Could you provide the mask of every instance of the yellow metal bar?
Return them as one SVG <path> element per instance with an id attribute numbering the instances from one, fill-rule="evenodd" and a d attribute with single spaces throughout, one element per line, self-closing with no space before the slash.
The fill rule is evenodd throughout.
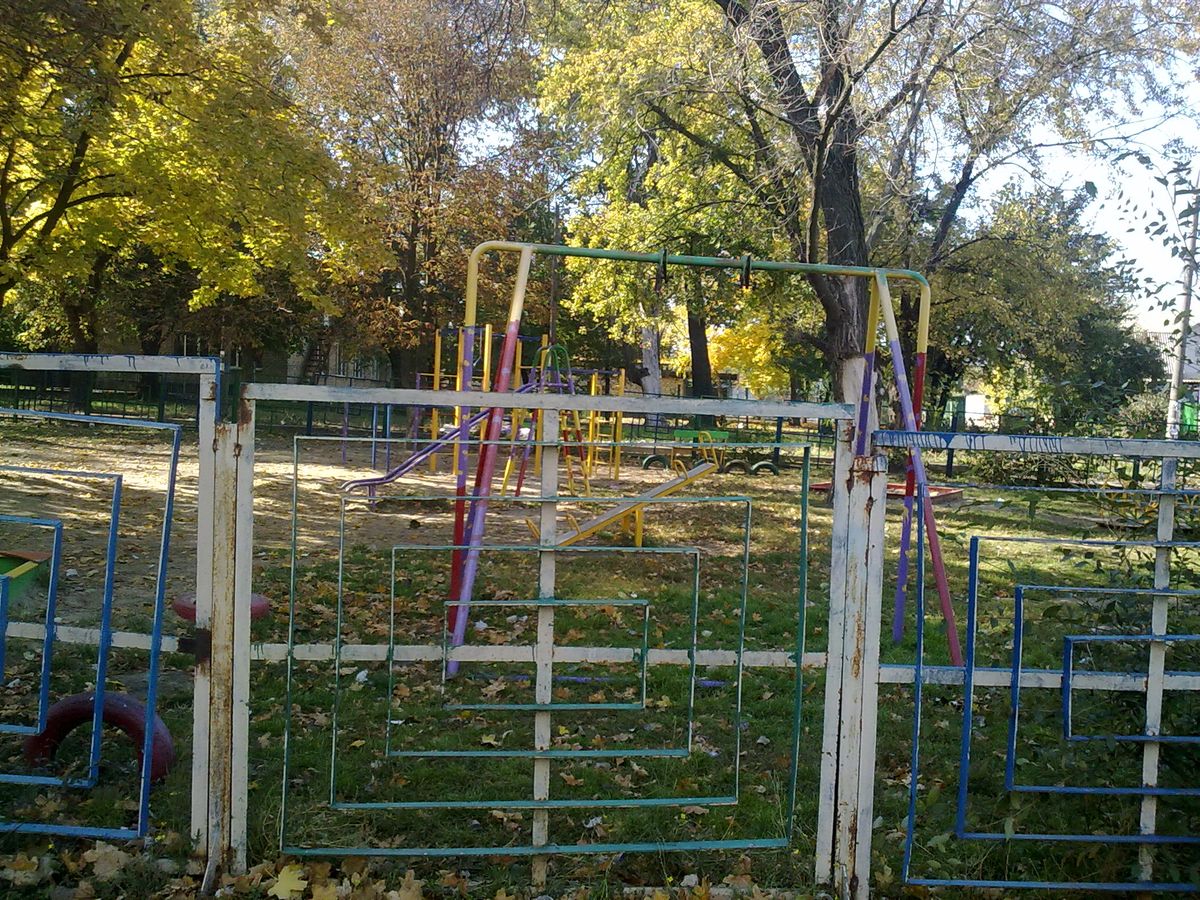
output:
<path id="1" fill-rule="evenodd" d="M 588 412 L 588 444 L 586 454 L 588 473 L 594 473 L 597 460 L 598 449 L 596 444 L 600 429 L 600 413 L 594 409 Z M 594 372 L 590 377 L 589 386 L 589 396 L 598 396 L 599 378 L 598 373 Z"/>
<path id="2" fill-rule="evenodd" d="M 610 468 L 613 480 L 619 480 L 620 476 L 621 454 L 621 445 L 623 438 L 623 413 L 619 412 L 614 414 L 613 437 L 613 445 L 610 456 Z M 625 394 L 626 380 L 626 370 L 622 367 L 619 371 L 617 386 L 617 396 L 622 398 Z M 639 542 L 636 546 L 641 546 Z"/>
<path id="3" fill-rule="evenodd" d="M 432 390 L 439 391 L 441 387 L 442 369 L 442 337 L 440 328 L 435 331 L 433 368 L 432 377 Z M 430 438 L 433 443 L 438 440 L 440 423 L 438 410 L 434 407 L 431 411 L 430 422 Z M 438 461 L 436 452 L 430 454 L 429 461 L 429 470 L 431 474 L 436 474 Z"/>
<path id="4" fill-rule="evenodd" d="M 30 560 L 20 564 L 2 575 L 6 577 L 14 580 L 32 571 L 38 567 L 39 562 Z"/>
<path id="5" fill-rule="evenodd" d="M 491 389 L 490 383 L 491 379 L 492 335 L 492 325 L 489 323 L 484 326 L 482 369 L 482 377 L 481 390 L 486 392 Z"/>
<path id="6" fill-rule="evenodd" d="M 716 466 L 710 462 L 704 462 L 690 470 L 686 470 L 673 480 L 661 485 L 585 522 L 572 533 L 559 540 L 558 546 L 569 546 L 582 540 L 619 521 L 631 513 L 635 513 L 635 531 L 638 527 L 639 513 L 656 500 L 670 495 L 716 470 Z"/>

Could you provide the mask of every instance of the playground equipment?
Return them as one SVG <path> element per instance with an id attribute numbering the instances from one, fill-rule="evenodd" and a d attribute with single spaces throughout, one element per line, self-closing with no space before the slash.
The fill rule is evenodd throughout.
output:
<path id="1" fill-rule="evenodd" d="M 560 538 L 556 544 L 561 547 L 571 546 L 615 524 L 626 526 L 631 519 L 635 546 L 641 548 L 643 544 L 644 511 L 654 501 L 670 495 L 705 476 L 718 470 L 718 463 L 712 460 L 707 460 L 689 469 L 684 469 L 678 476 L 667 482 L 580 523 L 572 522 L 574 530 Z M 535 528 L 535 536 L 540 537 Z"/>
<path id="2" fill-rule="evenodd" d="M 146 747 L 150 746 L 149 777 L 152 782 L 161 781 L 168 774 L 176 759 L 174 744 L 167 726 L 156 712 L 153 727 L 147 736 L 148 711 L 146 705 L 124 693 L 105 692 L 99 699 L 102 722 L 118 729 L 130 739 L 137 751 L 139 769 L 144 768 Z M 72 695 L 58 701 L 50 707 L 45 728 L 24 740 L 24 755 L 30 766 L 42 766 L 53 760 L 61 744 L 74 729 L 92 720 L 98 701 L 97 693 L 92 691 Z"/>
<path id="3" fill-rule="evenodd" d="M 665 281 L 667 264 L 740 269 L 743 288 L 747 288 L 753 270 L 869 277 L 870 294 L 863 388 L 858 417 L 857 456 L 866 454 L 878 323 L 881 311 L 888 336 L 905 429 L 916 430 L 916 419 L 888 285 L 888 277 L 917 282 L 920 292 L 918 375 L 923 379 L 931 296 L 927 280 L 908 270 L 867 270 L 842 266 L 753 260 L 748 256 L 738 259 L 651 254 L 494 241 L 478 245 L 469 257 L 464 325 L 466 329 L 476 328 L 479 264 L 484 252 L 499 251 L 519 253 L 519 263 L 493 392 L 510 391 L 529 270 L 534 253 L 650 263 L 656 265 L 658 282 Z M 497 406 L 487 412 L 469 513 L 465 501 L 465 472 L 468 411 L 460 407 L 455 414 L 460 425 L 457 498 L 455 514 L 455 558 L 451 588 L 455 608 L 451 646 L 463 644 L 492 485 L 503 410 Z M 952 663 L 962 665 L 962 655 L 931 504 L 922 504 L 943 615 L 946 619 Z M 930 501 L 929 485 L 919 448 L 914 445 L 908 450 L 915 491 Z M 471 363 L 463 353 L 464 365 L 460 367 L 461 384 L 471 384 Z M 446 669 L 451 676 L 458 670 L 453 660 Z M 898 609 L 895 620 L 902 625 L 904 610 Z M 907 576 L 907 553 L 903 553 L 903 574 Z M 924 391 L 920 384 L 916 392 L 919 401 Z"/>
<path id="4" fill-rule="evenodd" d="M 916 385 L 911 393 L 886 273 L 876 272 L 870 283 L 870 302 L 868 310 L 863 387 L 859 406 L 857 454 L 865 454 L 868 431 L 868 415 L 872 398 L 875 361 L 876 336 L 881 312 L 889 343 L 895 384 L 900 402 L 902 423 L 905 430 L 914 431 L 919 429 L 931 302 L 931 293 L 927 282 L 920 282 L 920 302 L 918 318 Z M 951 661 L 956 667 L 964 664 L 935 518 L 929 482 L 919 448 L 914 444 L 908 452 L 904 521 L 902 531 L 892 638 L 898 642 L 903 635 L 914 492 L 920 493 L 927 537 L 942 614 L 947 624 Z"/>

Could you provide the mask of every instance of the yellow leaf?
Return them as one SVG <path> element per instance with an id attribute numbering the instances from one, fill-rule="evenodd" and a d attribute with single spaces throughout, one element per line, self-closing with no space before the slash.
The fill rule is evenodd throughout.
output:
<path id="1" fill-rule="evenodd" d="M 423 882 L 416 879 L 414 871 L 410 869 L 406 871 L 404 879 L 398 891 L 389 892 L 389 899 L 394 894 L 394 900 L 423 900 L 422 886 Z"/>
<path id="2" fill-rule="evenodd" d="M 336 883 L 327 880 L 325 883 L 318 885 L 314 884 L 311 888 L 311 896 L 312 900 L 337 900 L 338 895 Z"/>
<path id="3" fill-rule="evenodd" d="M 268 896 L 284 900 L 291 900 L 294 893 L 301 892 L 308 886 L 308 882 L 305 878 L 303 867 L 295 863 L 286 866 L 280 871 L 274 884 L 268 891 Z"/>

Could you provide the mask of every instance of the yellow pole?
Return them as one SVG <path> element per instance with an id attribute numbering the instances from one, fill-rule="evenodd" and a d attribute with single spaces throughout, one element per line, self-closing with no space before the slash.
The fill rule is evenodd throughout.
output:
<path id="1" fill-rule="evenodd" d="M 610 464 L 613 480 L 619 480 L 621 459 L 621 443 L 623 436 L 623 413 L 618 412 L 614 414 L 613 435 L 613 445 L 610 457 Z M 617 392 L 617 397 L 623 397 L 625 393 L 626 372 L 623 368 L 618 371 Z"/>
<path id="2" fill-rule="evenodd" d="M 535 436 L 536 442 L 534 456 L 534 472 L 537 477 L 541 478 L 542 466 L 542 449 L 541 445 L 544 435 L 543 417 L 539 414 Z M 544 377 L 548 354 L 549 338 L 548 334 L 543 334 L 541 338 L 539 360 L 540 371 Z"/>
<path id="3" fill-rule="evenodd" d="M 599 412 L 594 409 L 589 411 L 587 436 L 588 444 L 586 456 L 587 462 L 587 470 L 589 475 L 594 473 L 597 460 L 597 450 L 596 443 L 598 439 L 600 430 Z M 598 396 L 599 388 L 599 375 L 597 371 L 591 374 L 589 386 L 589 396 Z"/>
<path id="4" fill-rule="evenodd" d="M 433 369 L 432 376 L 432 391 L 439 391 L 441 386 L 442 346 L 441 330 L 437 329 L 435 333 Z M 436 407 L 431 411 L 430 424 L 430 435 L 431 441 L 437 441 L 439 430 L 439 413 Z M 435 474 L 437 470 L 437 453 L 432 453 L 429 458 L 430 473 Z"/>
<path id="5" fill-rule="evenodd" d="M 490 386 L 492 346 L 492 326 L 489 322 L 484 327 L 482 371 L 482 381 L 481 390 L 486 392 L 490 390 Z"/>

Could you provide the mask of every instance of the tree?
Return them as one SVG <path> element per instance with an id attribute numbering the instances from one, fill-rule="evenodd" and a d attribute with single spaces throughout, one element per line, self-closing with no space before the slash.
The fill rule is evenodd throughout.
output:
<path id="1" fill-rule="evenodd" d="M 698 156 L 729 175 L 713 182 L 704 198 L 713 204 L 752 203 L 772 218 L 777 233 L 796 260 L 854 265 L 906 259 L 916 268 L 938 267 L 947 258 L 945 243 L 982 175 L 1015 159 L 1035 166 L 1039 146 L 1087 139 L 1091 114 L 1112 112 L 1121 93 L 1133 97 L 1141 87 L 1160 91 L 1158 62 L 1187 35 L 1184 10 L 1117 0 L 1108 3 L 1080 0 L 1050 7 L 1028 0 L 926 0 L 856 3 L 838 0 L 788 6 L 762 0 L 696 0 L 663 6 L 637 7 L 580 0 L 555 6 L 559 19 L 549 93 L 588 121 L 586 153 L 602 160 L 616 156 L 632 171 L 651 143 L 650 167 L 677 167 Z M 813 276 L 810 282 L 825 319 L 818 339 L 841 399 L 853 398 L 865 328 L 866 290 L 861 280 Z M 938 173 L 951 172 L 925 258 L 908 253 L 911 202 L 925 182 Z M 619 197 L 619 185 L 604 184 L 597 200 L 608 205 Z"/>
<path id="2" fill-rule="evenodd" d="M 387 259 L 364 271 L 342 294 L 344 332 L 355 332 L 390 352 L 395 377 L 410 378 L 419 361 L 413 351 L 432 344 L 432 329 L 461 320 L 462 287 L 468 250 L 477 242 L 506 235 L 529 206 L 530 160 L 523 154 L 527 132 L 522 101 L 529 85 L 530 60 L 520 29 L 519 9 L 507 0 L 472 0 L 462 3 L 403 0 L 342 0 L 333 5 L 329 27 L 317 33 L 298 20 L 280 24 L 293 66 L 293 90 L 328 140 L 337 159 L 352 172 L 361 207 L 387 249 Z M 485 284 L 484 299 L 494 296 Z"/>
<path id="3" fill-rule="evenodd" d="M 323 286 L 367 253 L 357 221 L 340 192 L 341 173 L 319 140 L 277 87 L 281 73 L 279 55 L 261 23 L 266 4 L 256 0 L 230 0 L 198 6 L 179 0 L 151 4 L 116 0 L 87 4 L 39 0 L 0 24 L 0 298 L 13 293 L 27 311 L 46 299 L 60 304 L 72 350 L 97 350 L 99 309 L 109 267 L 140 247 L 171 266 L 194 272 L 193 306 L 240 302 L 262 295 L 282 271 L 305 304 L 323 303 Z M 229 333 L 230 349 L 236 349 L 238 334 Z"/>
<path id="4" fill-rule="evenodd" d="M 928 374 L 931 409 L 941 409 L 966 377 L 985 377 L 1036 404 L 1052 427 L 1061 430 L 1089 420 L 1109 420 L 1125 398 L 1163 380 L 1162 360 L 1156 348 L 1128 324 L 1129 302 L 1137 286 L 1127 264 L 1115 258 L 1112 240 L 1087 228 L 1083 220 L 1091 198 L 1083 191 L 1068 197 L 1053 189 L 1027 193 L 1011 185 L 994 196 L 979 221 L 952 229 L 945 242 L 955 249 L 933 277 L 935 300 Z"/>

